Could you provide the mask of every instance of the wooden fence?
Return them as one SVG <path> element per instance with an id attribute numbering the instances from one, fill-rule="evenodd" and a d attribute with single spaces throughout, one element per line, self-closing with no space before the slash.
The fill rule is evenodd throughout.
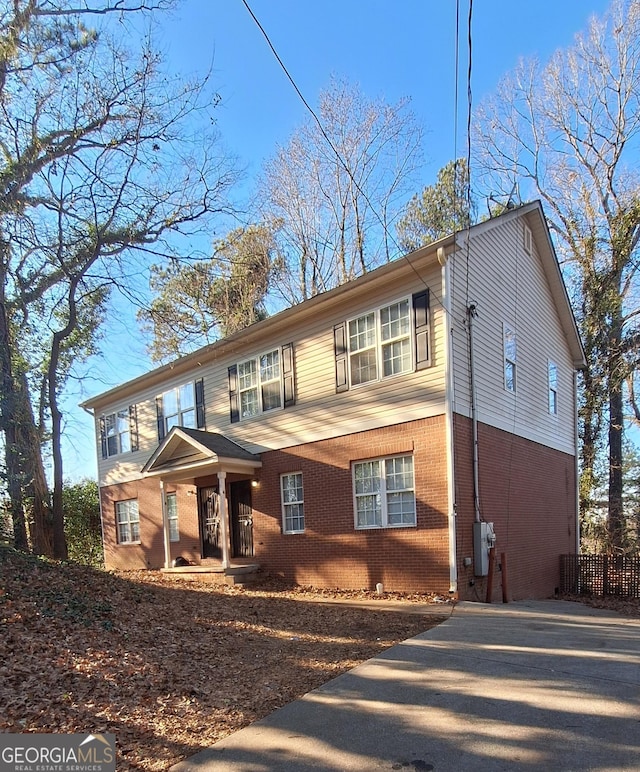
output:
<path id="1" fill-rule="evenodd" d="M 598 596 L 612 595 L 631 598 L 640 598 L 640 557 L 617 556 L 611 555 L 561 555 L 561 593 Z"/>

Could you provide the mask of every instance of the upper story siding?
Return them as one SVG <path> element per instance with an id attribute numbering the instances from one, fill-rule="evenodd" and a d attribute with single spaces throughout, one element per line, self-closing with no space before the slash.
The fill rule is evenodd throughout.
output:
<path id="1" fill-rule="evenodd" d="M 159 394 L 190 382 L 201 381 L 204 395 L 205 430 L 220 432 L 253 453 L 284 448 L 444 413 L 444 379 L 442 306 L 440 297 L 441 269 L 433 255 L 424 250 L 413 256 L 413 267 L 405 260 L 385 266 L 357 281 L 286 311 L 246 330 L 115 389 L 86 403 L 95 411 L 99 478 L 101 485 L 135 479 L 158 444 L 156 399 Z M 429 312 L 429 366 L 337 391 L 334 328 L 342 323 L 424 291 L 428 286 L 430 295 Z M 293 349 L 295 404 L 234 422 L 231 417 L 229 369 L 241 362 L 291 343 Z M 134 405 L 137 418 L 137 448 L 103 458 L 100 440 L 100 418 L 127 411 Z"/>
<path id="2" fill-rule="evenodd" d="M 555 264 L 547 233 L 538 208 L 528 208 L 524 216 L 517 211 L 500 219 L 499 227 L 487 223 L 472 229 L 468 251 L 465 243 L 451 258 L 453 354 L 454 411 L 471 416 L 467 307 L 476 306 L 476 314 L 473 320 L 474 360 L 478 421 L 567 453 L 575 454 L 576 406 L 574 375 L 582 352 L 574 330 L 563 287 L 554 276 Z M 515 334 L 516 352 L 515 370 L 516 376 L 515 391 L 505 385 L 505 362 L 504 335 L 505 326 Z M 549 409 L 549 362 L 554 364 L 557 375 L 557 409 L 555 413 Z"/>

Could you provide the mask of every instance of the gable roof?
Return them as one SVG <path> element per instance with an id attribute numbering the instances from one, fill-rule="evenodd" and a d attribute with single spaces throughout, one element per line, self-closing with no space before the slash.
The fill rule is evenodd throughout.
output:
<path id="1" fill-rule="evenodd" d="M 215 466 L 221 470 L 249 473 L 262 466 L 260 457 L 249 452 L 233 441 L 219 433 L 174 426 L 158 446 L 141 470 L 143 474 L 149 476 L 192 473 L 202 475 L 204 470 L 213 471 Z"/>
<path id="2" fill-rule="evenodd" d="M 140 388 L 159 387 L 170 375 L 194 370 L 210 359 L 221 356 L 230 349 L 248 348 L 270 331 L 274 334 L 286 328 L 291 329 L 291 318 L 303 319 L 316 314 L 318 304 L 327 307 L 339 302 L 346 293 L 365 291 L 369 285 L 385 281 L 389 275 L 402 270 L 415 271 L 414 264 L 420 260 L 438 260 L 438 254 L 448 254 L 463 247 L 467 239 L 516 218 L 526 218 L 538 245 L 541 262 L 565 333 L 575 369 L 583 369 L 586 365 L 585 353 L 540 200 L 533 201 L 431 243 L 413 252 L 385 264 L 353 280 L 294 305 L 248 327 L 104 392 L 82 402 L 80 406 L 86 409 L 99 408 L 134 393 Z"/>

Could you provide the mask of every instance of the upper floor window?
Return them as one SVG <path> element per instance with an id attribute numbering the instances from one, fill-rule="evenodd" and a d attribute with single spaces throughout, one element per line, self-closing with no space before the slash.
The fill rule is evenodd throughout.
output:
<path id="1" fill-rule="evenodd" d="M 138 499 L 129 499 L 131 500 L 118 501 L 115 503 L 118 543 L 122 544 L 129 543 L 140 543 Z"/>
<path id="2" fill-rule="evenodd" d="M 284 533 L 299 533 L 303 532 L 305 527 L 304 514 L 304 498 L 302 473 L 293 473 L 289 474 L 283 474 L 280 479 L 281 481 L 281 492 L 283 519 L 283 529 Z"/>
<path id="3" fill-rule="evenodd" d="M 550 414 L 556 415 L 558 411 L 558 370 L 557 366 L 553 361 L 549 360 L 548 363 L 548 409 Z"/>
<path id="4" fill-rule="evenodd" d="M 415 492 L 412 455 L 408 455 L 370 460 L 353 464 L 353 485 L 355 505 L 355 525 L 357 529 L 405 526 L 414 526 L 416 522 Z"/>
<path id="5" fill-rule="evenodd" d="M 136 406 L 132 405 L 127 408 L 100 417 L 100 428 L 101 450 L 102 457 L 105 458 L 132 451 L 138 450 L 137 413 Z"/>
<path id="6" fill-rule="evenodd" d="M 429 292 L 424 291 L 409 298 L 405 298 L 347 321 L 334 328 L 336 367 L 336 388 L 338 392 L 346 390 L 350 387 L 372 382 L 425 367 L 429 365 Z"/>
<path id="7" fill-rule="evenodd" d="M 160 442 L 173 426 L 189 428 L 205 428 L 204 392 L 203 379 L 193 382 L 189 382 L 164 392 L 156 398 L 156 405 L 158 436 Z"/>
<path id="8" fill-rule="evenodd" d="M 288 344 L 252 358 L 241 361 L 228 369 L 231 418 L 232 422 L 250 418 L 265 412 L 295 404 L 293 357 L 293 344 Z"/>
<path id="9" fill-rule="evenodd" d="M 516 333 L 514 329 L 505 323 L 503 326 L 503 340 L 504 362 L 504 386 L 509 391 L 515 393 L 516 389 L 516 358 L 517 354 Z"/>
<path id="10" fill-rule="evenodd" d="M 176 542 L 180 540 L 178 521 L 177 496 L 176 493 L 170 493 L 166 495 L 166 509 L 169 528 L 169 538 L 170 542 Z"/>

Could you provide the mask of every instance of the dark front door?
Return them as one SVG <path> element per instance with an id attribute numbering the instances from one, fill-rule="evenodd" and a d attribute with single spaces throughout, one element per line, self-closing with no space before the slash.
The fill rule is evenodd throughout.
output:
<path id="1" fill-rule="evenodd" d="M 222 557 L 220 515 L 219 495 L 216 488 L 212 487 L 198 488 L 199 517 L 202 548 L 202 557 L 205 558 L 209 557 L 218 558 Z"/>
<path id="2" fill-rule="evenodd" d="M 253 523 L 252 510 L 251 487 L 250 481 L 239 481 L 231 483 L 230 488 L 231 540 L 232 558 L 253 557 Z"/>

